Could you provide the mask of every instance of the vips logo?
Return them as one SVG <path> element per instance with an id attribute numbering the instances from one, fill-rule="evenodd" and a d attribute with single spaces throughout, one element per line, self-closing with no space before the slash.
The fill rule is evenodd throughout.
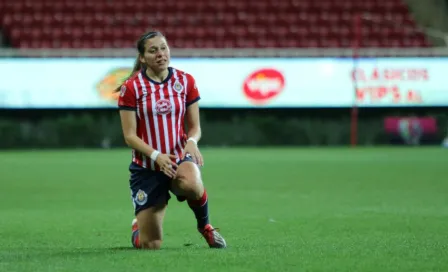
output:
<path id="1" fill-rule="evenodd" d="M 268 68 L 266 69 L 261 69 L 254 72 L 247 77 L 243 84 L 243 91 L 245 96 L 249 100 L 254 104 L 259 105 L 265 104 L 269 102 L 274 98 L 278 96 L 283 90 L 285 86 L 285 79 L 281 72 L 274 69 Z"/>
<path id="2" fill-rule="evenodd" d="M 114 91 L 131 73 L 133 68 L 119 68 L 109 71 L 101 80 L 101 81 L 96 84 L 96 88 L 98 92 L 101 97 L 107 100 L 112 101 L 118 100 L 120 92 L 114 92 Z"/>

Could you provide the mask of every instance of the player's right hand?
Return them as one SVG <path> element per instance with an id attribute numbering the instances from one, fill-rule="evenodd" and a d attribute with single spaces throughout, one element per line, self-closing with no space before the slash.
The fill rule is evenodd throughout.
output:
<path id="1" fill-rule="evenodd" d="M 169 177 L 173 179 L 176 175 L 177 165 L 173 160 L 177 160 L 175 155 L 161 154 L 161 153 L 156 157 L 156 162 L 159 166 L 162 172 L 166 174 Z"/>

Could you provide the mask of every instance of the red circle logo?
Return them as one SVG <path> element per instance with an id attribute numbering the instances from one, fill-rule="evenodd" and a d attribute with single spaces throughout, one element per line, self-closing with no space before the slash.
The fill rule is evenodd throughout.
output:
<path id="1" fill-rule="evenodd" d="M 156 102 L 156 112 L 160 115 L 164 115 L 170 113 L 172 110 L 172 106 L 170 101 L 166 99 L 161 99 Z"/>
<path id="2" fill-rule="evenodd" d="M 244 82 L 243 86 L 243 90 L 246 97 L 253 103 L 258 105 L 267 103 L 272 99 L 277 96 L 283 91 L 285 84 L 285 79 L 281 72 L 274 69 L 269 68 L 258 70 L 249 75 Z"/>

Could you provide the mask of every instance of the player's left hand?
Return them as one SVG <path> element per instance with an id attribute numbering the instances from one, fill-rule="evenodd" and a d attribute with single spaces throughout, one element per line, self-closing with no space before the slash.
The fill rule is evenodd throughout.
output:
<path id="1" fill-rule="evenodd" d="M 199 150 L 197 144 L 192 141 L 187 141 L 184 151 L 183 159 L 184 159 L 186 154 L 190 154 L 194 162 L 200 166 L 203 166 L 203 159 L 202 155 Z"/>

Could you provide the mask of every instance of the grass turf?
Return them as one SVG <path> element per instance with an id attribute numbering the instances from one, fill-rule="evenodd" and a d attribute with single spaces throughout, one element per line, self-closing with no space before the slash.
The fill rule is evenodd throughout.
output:
<path id="1" fill-rule="evenodd" d="M 129 150 L 108 150 L 12 151 L 0 153 L 0 271 L 128 271 L 132 270 L 159 271 L 389 271 L 448 271 L 448 196 L 448 155 L 446 150 L 427 148 L 368 148 L 352 149 L 336 148 L 270 149 L 266 148 L 240 149 L 204 149 L 205 166 L 203 170 L 203 177 L 209 192 L 212 224 L 220 229 L 230 247 L 224 250 L 210 250 L 195 229 L 194 216 L 185 203 L 179 203 L 172 197 L 165 220 L 163 249 L 157 252 L 139 251 L 130 249 L 130 224 L 133 216 L 129 190 L 127 168 L 130 157 Z"/>

